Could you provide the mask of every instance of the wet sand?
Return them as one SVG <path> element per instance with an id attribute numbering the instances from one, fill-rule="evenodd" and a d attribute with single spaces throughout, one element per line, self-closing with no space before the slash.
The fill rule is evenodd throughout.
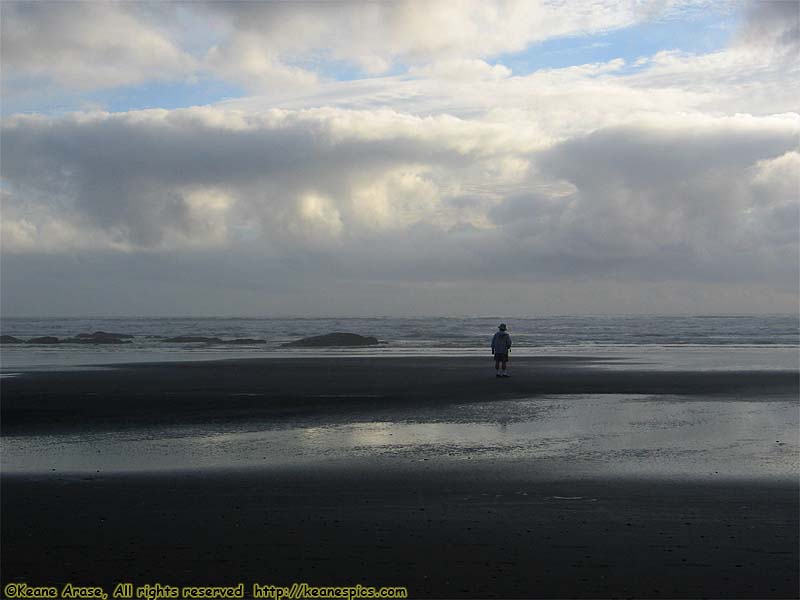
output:
<path id="1" fill-rule="evenodd" d="M 190 585 L 285 584 L 303 581 L 320 585 L 403 585 L 413 597 L 495 597 L 798 598 L 798 484 L 795 477 L 707 478 L 656 477 L 647 472 L 617 476 L 540 469 L 535 461 L 508 460 L 501 454 L 477 461 L 438 461 L 429 449 L 424 460 L 387 457 L 377 462 L 359 455 L 326 462 L 176 472 L 8 474 L 2 477 L 2 584 L 21 580 L 33 585 L 104 585 L 109 593 L 115 583 Z M 2 381 L 2 426 L 4 435 L 31 436 L 85 431 L 114 432 L 153 424 L 246 422 L 258 418 L 274 423 L 340 423 L 408 415 L 438 407 L 558 394 L 679 394 L 688 401 L 757 402 L 797 399 L 797 372 L 668 372 L 608 369 L 598 362 L 575 358 L 515 360 L 512 380 L 494 380 L 489 361 L 473 359 L 284 359 L 134 366 L 116 370 L 33 374 Z"/>
<path id="2" fill-rule="evenodd" d="M 668 394 L 707 398 L 744 398 L 752 401 L 775 396 L 797 397 L 799 387 L 797 371 L 659 371 L 642 364 L 640 370 L 604 368 L 615 363 L 598 358 L 572 357 L 514 358 L 511 367 L 512 378 L 496 380 L 491 357 L 368 358 L 322 358 L 250 359 L 187 363 L 140 364 L 98 370 L 32 373 L 2 380 L 1 433 L 20 435 L 36 432 L 126 428 L 150 424 L 184 424 L 258 420 L 289 421 L 305 416 L 317 416 L 334 422 L 363 417 L 371 411 L 399 409 L 407 412 L 415 407 L 560 394 Z"/>
<path id="3" fill-rule="evenodd" d="M 495 477 L 489 470 L 455 474 L 373 471 L 355 466 L 351 469 L 313 472 L 248 472 L 53 478 L 7 477 L 3 482 L 3 582 L 26 581 L 32 585 L 75 583 L 111 587 L 121 581 L 178 585 L 289 584 L 295 581 L 324 585 L 407 585 L 411 597 L 476 597 L 797 598 L 798 522 L 797 485 L 615 480 L 549 481 Z"/>

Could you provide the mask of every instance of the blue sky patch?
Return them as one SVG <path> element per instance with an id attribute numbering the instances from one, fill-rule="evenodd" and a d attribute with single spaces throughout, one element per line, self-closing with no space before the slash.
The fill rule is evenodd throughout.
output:
<path id="1" fill-rule="evenodd" d="M 564 68 L 577 65 L 605 62 L 622 57 L 629 66 L 641 57 L 648 57 L 664 50 L 676 50 L 696 54 L 713 52 L 725 47 L 736 24 L 738 15 L 732 13 L 728 10 L 717 10 L 679 20 L 674 18 L 648 22 L 628 28 L 611 31 L 603 34 L 555 38 L 530 46 L 521 52 L 496 56 L 493 61 L 509 67 L 515 75 L 526 75 L 538 70 Z"/>

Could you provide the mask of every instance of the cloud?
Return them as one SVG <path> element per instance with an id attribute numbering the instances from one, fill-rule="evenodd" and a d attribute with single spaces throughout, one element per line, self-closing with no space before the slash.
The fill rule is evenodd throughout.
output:
<path id="1" fill-rule="evenodd" d="M 430 64 L 420 68 L 413 68 L 408 72 L 411 76 L 424 78 L 443 79 L 451 81 L 457 80 L 472 81 L 505 79 L 511 75 L 511 70 L 501 64 L 491 65 L 481 59 L 451 59 Z"/>
<path id="2" fill-rule="evenodd" d="M 555 210 L 552 198 L 531 205 L 543 235 L 535 237 L 539 245 L 562 248 L 564 254 L 589 262 L 608 261 L 616 273 L 629 271 L 639 277 L 678 275 L 709 280 L 770 277 L 777 281 L 783 277 L 794 278 L 798 247 L 798 198 L 781 181 L 795 166 L 799 120 L 795 118 L 754 119 L 742 117 L 698 122 L 676 120 L 670 125 L 646 123 L 602 130 L 561 144 L 543 154 L 539 162 L 541 173 L 556 177 L 575 188 L 560 201 L 561 210 Z M 521 224 L 521 215 L 516 214 L 513 222 Z M 771 182 L 761 184 L 761 176 Z"/>
<path id="3" fill-rule="evenodd" d="M 3 62 L 14 77 L 76 87 L 127 85 L 153 77 L 178 78 L 211 72 L 246 85 L 259 95 L 202 107 L 56 115 L 11 115 L 2 121 L 1 241 L 5 299 L 21 310 L 39 287 L 94 289 L 91 274 L 120 291 L 99 293 L 139 312 L 130 299 L 137 289 L 153 289 L 152 312 L 173 295 L 185 298 L 193 311 L 218 312 L 221 305 L 252 314 L 266 297 L 285 313 L 381 305 L 385 313 L 436 312 L 436 303 L 492 311 L 492 288 L 501 285 L 519 295 L 520 312 L 534 299 L 555 310 L 679 309 L 697 303 L 747 309 L 793 310 L 797 300 L 799 120 L 794 104 L 797 62 L 785 59 L 794 42 L 790 10 L 755 4 L 727 47 L 704 55 L 665 50 L 631 64 L 620 58 L 518 75 L 492 57 L 547 38 L 606 30 L 684 10 L 672 5 L 508 2 L 432 3 L 420 12 L 414 3 L 57 4 L 4 4 Z M 329 76 L 345 64 L 374 75 L 366 79 L 333 82 Z M 87 32 L 99 14 L 108 20 L 108 30 Z M 88 291 L 72 312 L 93 305 Z M 324 290 L 337 299 L 321 305 Z"/>
<path id="4" fill-rule="evenodd" d="M 643 63 L 647 68 L 627 79 L 629 85 L 651 90 L 667 89 L 691 91 L 703 99 L 694 106 L 704 112 L 715 112 L 765 114 L 797 111 L 795 99 L 800 93 L 800 63 L 796 60 L 800 50 L 800 6 L 797 2 L 765 1 L 755 0 L 749 4 L 739 25 L 724 49 L 704 54 L 695 54 L 673 49 L 666 49 L 658 52 Z"/>
<path id="5" fill-rule="evenodd" d="M 423 12 L 413 0 L 366 4 L 359 2 L 294 4 L 241 2 L 211 3 L 203 6 L 209 13 L 231 23 L 232 35 L 221 42 L 220 50 L 240 44 L 242 39 L 259 39 L 260 55 L 269 55 L 283 61 L 304 56 L 312 62 L 321 49 L 336 60 L 354 64 L 370 74 L 382 73 L 398 62 L 405 65 L 423 66 L 433 62 L 468 61 L 522 50 L 533 43 L 559 36 L 583 35 L 632 25 L 645 15 L 636 9 L 636 3 L 598 2 L 532 2 L 525 0 L 508 0 L 497 2 L 470 0 L 456 3 L 444 1 L 427 2 Z"/>
<path id="6" fill-rule="evenodd" d="M 128 9 L 126 4 L 91 2 L 5 2 L 1 13 L 3 77 L 7 84 L 24 87 L 28 82 L 52 81 L 68 89 L 82 90 L 129 85 L 151 80 L 171 80 L 184 78 L 196 68 L 196 61 L 173 42 L 168 34 Z"/>
<path id="7" fill-rule="evenodd" d="M 497 125 L 470 123 L 447 117 L 424 119 L 387 111 L 357 113 L 340 110 L 293 111 L 276 110 L 253 114 L 204 108 L 169 111 L 156 110 L 117 114 L 79 114 L 58 118 L 19 116 L 7 120 L 3 128 L 4 176 L 11 194 L 4 201 L 8 228 L 14 221 L 14 214 L 37 206 L 37 217 L 45 222 L 49 215 L 75 227 L 96 228 L 134 249 L 218 242 L 231 231 L 228 215 L 242 228 L 255 221 L 271 236 L 317 237 L 342 231 L 341 218 L 354 227 L 359 223 L 382 223 L 388 227 L 414 204 L 412 196 L 438 182 L 443 185 L 453 176 L 449 171 L 492 160 L 494 155 L 508 153 L 502 144 L 512 133 Z M 89 236 L 101 243 L 109 238 Z"/>
<path id="8" fill-rule="evenodd" d="M 283 62 L 276 50 L 270 47 L 270 39 L 261 35 L 242 33 L 229 43 L 221 46 L 216 45 L 210 49 L 205 58 L 205 66 L 221 78 L 232 79 L 250 89 L 261 90 L 276 89 L 293 92 L 313 87 L 318 82 L 318 76 L 312 71 L 288 65 Z"/>
<path id="9" fill-rule="evenodd" d="M 786 180 L 798 167 L 797 140 L 800 124 L 798 116 L 717 118 L 675 117 L 600 129 L 537 149 L 498 124 L 444 117 L 420 118 L 389 111 L 275 110 L 256 114 L 200 108 L 179 110 L 9 119 L 3 130 L 4 157 L 3 244 L 5 254 L 77 251 L 159 252 L 217 248 L 222 252 L 259 252 L 278 261 L 291 260 L 308 276 L 334 273 L 358 279 L 453 281 L 508 279 L 570 280 L 588 275 L 650 280 L 787 281 L 797 268 L 798 200 Z"/>
<path id="10" fill-rule="evenodd" d="M 414 0 L 385 3 L 344 2 L 297 3 L 236 1 L 184 3 L 44 2 L 5 2 L 2 17 L 3 77 L 7 90 L 30 90 L 54 83 L 68 90 L 89 90 L 130 85 L 148 81 L 182 81 L 211 75 L 258 92 L 276 89 L 307 90 L 347 66 L 371 76 L 409 67 L 447 76 L 507 77 L 510 72 L 500 64 L 486 69 L 485 59 L 519 51 L 541 41 L 566 36 L 582 36 L 631 26 L 646 19 L 658 18 L 697 2 L 652 3 L 645 11 L 638 2 L 584 1 L 470 0 L 455 3 L 444 0 L 427 1 L 423 11 Z"/>
<path id="11" fill-rule="evenodd" d="M 789 2 L 773 0 L 769 1 L 761 1 L 753 0 L 749 4 L 744 16 L 743 22 L 736 34 L 733 41 L 735 46 L 750 47 L 755 47 L 769 52 L 773 59 L 787 62 L 792 61 L 796 62 L 797 56 L 800 51 L 800 5 L 796 2 Z"/>

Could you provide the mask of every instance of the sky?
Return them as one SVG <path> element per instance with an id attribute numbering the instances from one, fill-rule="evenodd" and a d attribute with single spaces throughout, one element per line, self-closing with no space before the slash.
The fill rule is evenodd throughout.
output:
<path id="1" fill-rule="evenodd" d="M 234 2 L 1 2 L 0 314 L 10 316 L 459 316 L 480 315 L 797 313 L 800 262 L 800 3 L 792 1 L 725 2 L 701 0 L 469 0 Z"/>

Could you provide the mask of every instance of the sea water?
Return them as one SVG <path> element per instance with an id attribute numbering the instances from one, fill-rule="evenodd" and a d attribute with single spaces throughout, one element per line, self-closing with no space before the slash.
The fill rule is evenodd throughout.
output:
<path id="1" fill-rule="evenodd" d="M 514 341 L 512 356 L 583 354 L 645 359 L 655 367 L 673 367 L 797 369 L 800 338 L 800 318 L 796 315 L 682 316 L 635 315 L 629 316 L 576 316 L 428 318 L 118 318 L 96 317 L 66 318 L 0 318 L 0 332 L 25 340 L 48 335 L 64 340 L 81 333 L 100 331 L 133 335 L 131 343 L 115 345 L 63 343 L 55 345 L 7 344 L 0 347 L 0 369 L 7 376 L 22 370 L 73 368 L 80 366 L 135 362 L 198 360 L 271 356 L 284 357 L 327 354 L 384 356 L 423 355 L 487 355 L 492 334 L 501 320 L 507 322 Z M 289 349 L 281 345 L 296 339 L 333 332 L 348 332 L 377 337 L 381 345 L 361 348 Z M 199 336 L 227 341 L 244 338 L 263 340 L 263 344 L 170 343 L 165 340 L 179 336 Z"/>

